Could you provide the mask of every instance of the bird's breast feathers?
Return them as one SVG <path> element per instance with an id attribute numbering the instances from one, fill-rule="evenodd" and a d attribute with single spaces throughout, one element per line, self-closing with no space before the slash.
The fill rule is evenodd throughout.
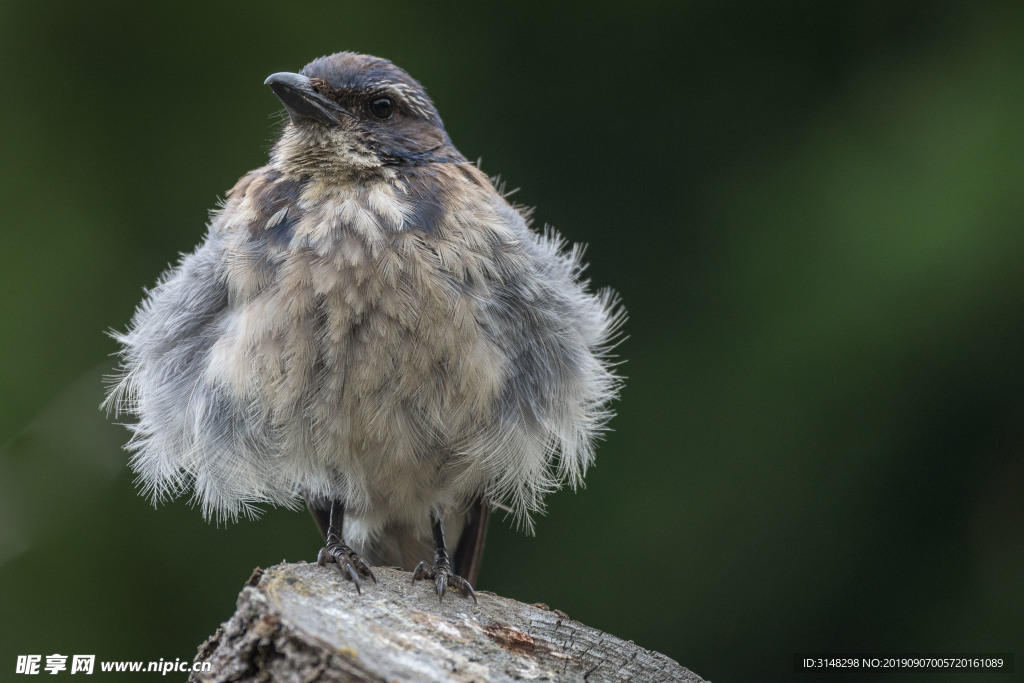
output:
<path id="1" fill-rule="evenodd" d="M 459 204 L 438 194 L 424 198 L 426 182 L 386 181 L 333 186 L 284 178 L 270 169 L 258 170 L 241 181 L 210 230 L 219 240 L 229 303 L 203 378 L 211 385 L 221 387 L 237 400 L 264 404 L 281 432 L 304 423 L 333 444 L 320 450 L 342 461 L 373 451 L 374 457 L 357 468 L 397 473 L 418 459 L 455 454 L 462 434 L 473 433 L 489 420 L 509 362 L 481 320 L 479 304 L 504 277 L 522 277 L 525 259 L 520 242 L 521 218 L 503 207 L 500 199 L 453 167 L 444 182 L 461 181 L 470 191 Z M 295 406 L 303 406 L 304 420 L 294 420 Z M 339 462 L 340 470 L 352 471 L 354 462 Z M 428 215 L 421 207 L 425 200 L 435 207 Z M 300 442 L 308 437 L 298 432 L 290 438 Z M 391 490 L 386 476 L 380 492 Z"/>

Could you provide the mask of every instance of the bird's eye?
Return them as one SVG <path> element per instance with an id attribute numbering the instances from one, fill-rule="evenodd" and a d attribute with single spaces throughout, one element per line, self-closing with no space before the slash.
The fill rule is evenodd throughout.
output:
<path id="1" fill-rule="evenodd" d="M 393 116 L 395 109 L 395 105 L 392 99 L 387 97 L 381 97 L 375 99 L 370 103 L 369 108 L 370 113 L 377 119 L 386 120 Z"/>

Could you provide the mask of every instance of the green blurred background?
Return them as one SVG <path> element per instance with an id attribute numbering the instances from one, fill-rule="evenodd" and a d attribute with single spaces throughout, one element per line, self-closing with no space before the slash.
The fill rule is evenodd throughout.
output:
<path id="1" fill-rule="evenodd" d="M 564 610 L 576 619 L 660 651 L 715 682 L 791 677 L 794 651 L 1017 652 L 1019 673 L 1024 635 L 1024 3 L 949 2 L 532 4 L 435 8 L 428 3 L 94 2 L 0 2 L 3 152 L 0 158 L 0 624 L 0 678 L 9 679 L 16 654 L 95 653 L 98 659 L 182 660 L 233 611 L 236 594 L 254 566 L 315 558 L 320 541 L 306 514 L 271 509 L 262 520 L 217 529 L 181 500 L 155 510 L 136 495 L 121 447 L 127 435 L 97 409 L 115 345 L 102 331 L 125 326 L 135 305 L 167 264 L 201 240 L 208 211 L 241 174 L 265 162 L 280 106 L 262 79 L 342 48 L 389 57 L 427 85 L 458 148 L 521 190 L 516 197 L 572 240 L 589 243 L 590 277 L 619 290 L 631 315 L 621 353 L 629 380 L 585 491 L 554 495 L 533 539 L 493 523 L 479 587 Z"/>

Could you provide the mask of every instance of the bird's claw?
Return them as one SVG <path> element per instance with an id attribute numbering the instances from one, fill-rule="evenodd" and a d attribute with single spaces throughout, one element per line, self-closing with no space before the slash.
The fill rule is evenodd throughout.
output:
<path id="1" fill-rule="evenodd" d="M 335 563 L 355 585 L 357 593 L 361 594 L 359 574 L 369 577 L 376 584 L 376 579 L 368 563 L 348 546 L 341 543 L 329 543 L 319 551 L 317 562 L 318 566 L 325 566 L 330 563 Z"/>
<path id="2" fill-rule="evenodd" d="M 467 581 L 453 572 L 447 561 L 440 561 L 435 566 L 421 560 L 415 567 L 412 577 L 412 583 L 420 579 L 433 579 L 435 583 L 435 588 L 440 602 L 446 592 L 449 585 L 458 590 L 464 595 L 472 598 L 475 604 L 479 604 L 475 592 L 471 584 Z"/>

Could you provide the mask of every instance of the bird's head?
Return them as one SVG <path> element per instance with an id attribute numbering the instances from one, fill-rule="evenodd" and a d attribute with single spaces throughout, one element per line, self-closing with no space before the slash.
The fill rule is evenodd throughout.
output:
<path id="1" fill-rule="evenodd" d="M 297 73 L 283 72 L 272 74 L 265 81 L 285 106 L 290 119 L 273 151 L 273 162 L 284 172 L 296 175 L 341 178 L 376 174 L 393 169 L 461 158 L 451 144 L 435 107 L 422 86 L 404 71 L 385 59 L 346 51 L 314 60 Z"/>

